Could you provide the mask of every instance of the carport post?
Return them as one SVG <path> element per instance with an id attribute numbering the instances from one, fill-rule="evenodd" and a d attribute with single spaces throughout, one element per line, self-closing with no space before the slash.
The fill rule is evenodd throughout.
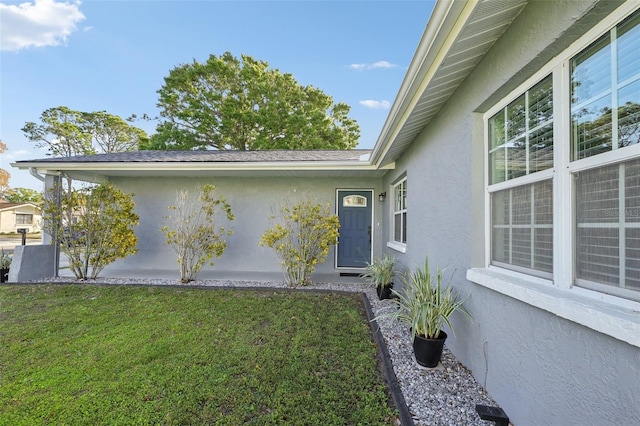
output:
<path id="1" fill-rule="evenodd" d="M 61 236 L 58 234 L 61 227 L 57 220 L 49 217 L 45 217 L 46 221 L 56 220 L 56 222 L 46 224 L 43 227 L 43 231 L 48 230 L 43 233 L 43 244 L 52 244 L 54 247 L 54 269 L 53 267 L 55 277 L 59 277 L 60 249 L 60 240 Z M 52 201 L 55 205 L 57 210 L 60 211 L 61 205 L 61 193 L 62 189 L 61 182 L 61 175 L 46 174 L 44 180 L 44 195 L 47 200 Z"/>

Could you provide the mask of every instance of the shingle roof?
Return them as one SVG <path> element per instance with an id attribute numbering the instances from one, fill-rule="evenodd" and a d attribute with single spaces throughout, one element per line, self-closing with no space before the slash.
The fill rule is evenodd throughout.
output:
<path id="1" fill-rule="evenodd" d="M 4 202 L 0 202 L 0 210 L 2 210 L 26 205 L 31 206 L 35 206 L 34 204 L 29 202 L 15 203 Z"/>
<path id="2" fill-rule="evenodd" d="M 128 152 L 67 157 L 51 157 L 35 160 L 19 161 L 15 163 L 27 162 L 32 163 L 186 163 L 190 162 L 251 163 L 294 162 L 354 162 L 361 161 L 362 156 L 370 154 L 372 150 L 325 150 L 304 151 L 292 150 L 276 150 L 244 151 L 230 150 L 224 151 L 205 150 L 201 151 L 136 151 Z"/>

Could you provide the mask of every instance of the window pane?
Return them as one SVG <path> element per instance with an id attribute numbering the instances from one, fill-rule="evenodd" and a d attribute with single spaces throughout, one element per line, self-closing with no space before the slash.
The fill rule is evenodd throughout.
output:
<path id="1" fill-rule="evenodd" d="M 584 172 L 576 175 L 577 189 L 577 223 L 582 224 L 617 223 L 619 214 L 618 177 L 618 167 L 608 167 L 599 169 L 595 171 Z"/>
<path id="2" fill-rule="evenodd" d="M 578 228 L 577 233 L 577 243 L 576 254 L 577 258 L 576 267 L 576 277 L 599 283 L 613 285 L 617 285 L 619 281 L 619 233 L 618 229 L 610 228 Z"/>
<path id="3" fill-rule="evenodd" d="M 592 102 L 584 105 L 580 108 L 572 109 L 572 137 L 573 159 L 581 159 L 602 153 L 610 151 L 612 147 L 611 100 L 611 96 L 607 95 Z"/>
<path id="4" fill-rule="evenodd" d="M 611 89 L 611 65 L 610 42 L 610 36 L 607 34 L 576 56 L 572 61 L 571 81 L 572 89 L 572 105 L 578 105 L 587 101 L 592 98 L 599 97 Z"/>
<path id="5" fill-rule="evenodd" d="M 400 242 L 406 243 L 407 239 L 407 214 L 405 211 L 402 215 L 402 241 Z"/>
<path id="6" fill-rule="evenodd" d="M 495 192 L 491 194 L 492 246 L 492 261 L 517 267 L 548 273 L 552 273 L 553 261 L 553 193 L 551 180 L 544 181 Z"/>
<path id="7" fill-rule="evenodd" d="M 495 184 L 553 167 L 553 118 L 552 77 L 548 76 L 488 120 L 489 134 L 489 184 Z"/>
<path id="8" fill-rule="evenodd" d="M 638 73 L 640 73 L 640 40 L 640 12 L 636 12 L 619 25 L 617 31 L 618 38 L 617 43 L 618 55 L 618 81 L 623 82 L 630 78 L 637 79 Z"/>
<path id="9" fill-rule="evenodd" d="M 511 205 L 512 216 L 511 223 L 518 225 L 527 224 L 532 224 L 531 195 L 532 186 L 527 185 L 525 186 L 518 187 L 511 190 L 512 194 Z"/>
<path id="10" fill-rule="evenodd" d="M 544 124 L 553 118 L 552 87 L 552 78 L 547 78 L 535 86 L 529 91 L 529 128 L 531 129 Z"/>
<path id="11" fill-rule="evenodd" d="M 532 230 L 529 228 L 516 228 L 512 230 L 512 260 L 510 263 L 516 266 L 520 266 L 526 268 L 532 267 L 531 262 L 532 264 L 531 243 L 532 245 L 531 237 Z"/>
<path id="12" fill-rule="evenodd" d="M 523 95 L 507 106 L 507 140 L 512 140 L 526 132 L 526 119 L 525 96 Z"/>
<path id="13" fill-rule="evenodd" d="M 401 236 L 402 228 L 402 215 L 400 214 L 395 214 L 394 217 L 394 241 L 401 242 L 402 242 L 402 234 Z"/>
<path id="14" fill-rule="evenodd" d="M 513 179 L 527 174 L 527 159 L 526 150 L 527 152 L 526 140 L 523 138 L 507 145 L 507 179 Z"/>
<path id="15" fill-rule="evenodd" d="M 503 145 L 506 141 L 505 136 L 505 124 L 504 111 L 502 110 L 492 117 L 489 121 L 489 133 L 490 149 Z"/>
<path id="16" fill-rule="evenodd" d="M 406 209 L 406 181 L 403 182 L 395 186 L 395 212 L 400 211 Z"/>
<path id="17" fill-rule="evenodd" d="M 499 183 L 505 181 L 506 176 L 505 151 L 504 147 L 500 147 L 489 155 L 490 169 L 490 184 Z"/>
<path id="18" fill-rule="evenodd" d="M 637 12 L 571 60 L 571 78 L 572 160 L 578 160 L 612 150 L 638 144 L 640 139 L 640 12 Z M 615 57 L 612 53 L 612 45 L 616 46 Z"/>
<path id="19" fill-rule="evenodd" d="M 407 209 L 407 189 L 408 189 L 407 185 L 408 183 L 406 179 L 402 184 L 402 209 Z"/>
<path id="20" fill-rule="evenodd" d="M 552 226 L 548 228 L 536 228 L 534 231 L 535 245 L 533 269 L 543 271 L 550 273 L 553 271 L 553 231 Z"/>
<path id="21" fill-rule="evenodd" d="M 529 173 L 533 173 L 551 168 L 553 165 L 553 125 L 551 124 L 532 132 L 529 141 Z"/>
<path id="22" fill-rule="evenodd" d="M 640 291 L 640 228 L 626 229 L 626 239 L 625 243 L 626 247 L 626 257 L 625 261 L 626 271 L 626 278 L 625 287 L 631 290 Z"/>
<path id="23" fill-rule="evenodd" d="M 640 160 L 636 159 L 624 163 L 601 167 L 575 175 L 576 190 L 576 278 L 594 283 L 640 291 Z"/>
<path id="24" fill-rule="evenodd" d="M 623 87 L 619 90 L 618 125 L 618 147 L 624 147 L 640 143 L 640 78 L 634 82 Z M 640 58 L 640 52 L 636 55 Z"/>

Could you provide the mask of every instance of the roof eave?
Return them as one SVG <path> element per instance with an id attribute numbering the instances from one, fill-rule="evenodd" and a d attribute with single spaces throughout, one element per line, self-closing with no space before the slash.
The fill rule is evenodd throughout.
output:
<path id="1" fill-rule="evenodd" d="M 419 99 L 422 93 L 445 58 L 448 51 L 457 36 L 462 30 L 467 20 L 477 4 L 477 0 L 465 2 L 443 1 L 437 2 L 403 81 L 371 155 L 371 163 L 379 166 L 392 144 L 396 136 L 408 118 Z"/>
<path id="2" fill-rule="evenodd" d="M 220 162 L 67 162 L 62 161 L 58 162 L 15 162 L 10 165 L 21 170 L 35 169 L 39 171 L 48 170 L 65 171 L 63 170 L 104 171 L 115 170 L 119 171 L 134 170 L 153 170 L 160 171 L 197 169 L 202 170 L 236 170 L 240 171 L 259 170 L 374 170 L 378 168 L 368 161 L 350 162 L 341 161 L 337 162 L 235 162 L 224 163 Z"/>

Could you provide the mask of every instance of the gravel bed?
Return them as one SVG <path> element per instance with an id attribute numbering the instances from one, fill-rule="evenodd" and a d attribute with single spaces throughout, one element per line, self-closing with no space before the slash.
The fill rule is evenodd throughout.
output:
<path id="1" fill-rule="evenodd" d="M 442 426 L 477 425 L 491 425 L 495 423 L 481 420 L 475 410 L 475 404 L 481 404 L 493 406 L 497 405 L 463 365 L 459 363 L 445 346 L 441 364 L 432 370 L 419 366 L 415 361 L 408 327 L 393 319 L 382 319 L 377 321 L 388 351 L 399 386 L 415 425 L 419 426 L 434 425 Z M 300 289 L 360 292 L 366 293 L 374 316 L 396 309 L 395 304 L 389 300 L 379 300 L 374 288 L 366 284 L 328 283 L 315 283 Z M 236 287 L 255 287 L 288 288 L 284 282 L 211 280 L 200 280 L 189 284 L 197 286 Z M 98 278 L 90 283 L 110 284 L 185 285 L 176 280 L 107 278 Z M 74 282 L 68 277 L 43 279 L 42 282 Z"/>

